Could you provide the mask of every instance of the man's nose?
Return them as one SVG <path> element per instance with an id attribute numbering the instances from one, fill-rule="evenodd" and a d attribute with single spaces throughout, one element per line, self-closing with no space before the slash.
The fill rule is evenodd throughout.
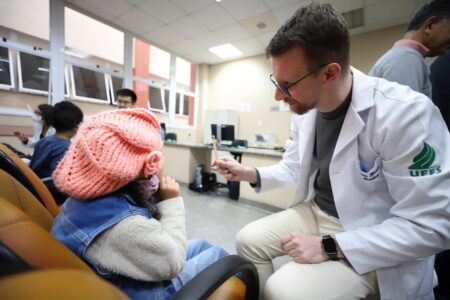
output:
<path id="1" fill-rule="evenodd" d="M 279 88 L 275 88 L 275 92 L 274 97 L 276 101 L 281 101 L 285 99 L 286 97 L 280 90 Z"/>

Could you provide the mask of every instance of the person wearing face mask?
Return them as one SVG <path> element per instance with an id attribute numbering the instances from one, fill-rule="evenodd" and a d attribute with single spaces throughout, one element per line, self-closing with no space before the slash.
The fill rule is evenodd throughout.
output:
<path id="1" fill-rule="evenodd" d="M 34 148 L 37 142 L 44 137 L 56 134 L 55 133 L 55 129 L 51 126 L 51 119 L 53 108 L 50 104 L 41 104 L 33 111 L 29 105 L 29 108 L 32 112 L 32 117 L 33 123 L 34 133 L 32 137 L 28 137 L 22 132 L 17 131 L 13 133 L 25 146 L 30 148 Z"/>
<path id="2" fill-rule="evenodd" d="M 200 238 L 186 242 L 185 211 L 178 183 L 170 177 L 159 175 L 163 158 L 160 150 L 163 144 L 161 139 L 159 122 L 149 111 L 140 108 L 115 110 L 99 113 L 81 125 L 68 151 L 53 174 L 55 186 L 71 197 L 62 205 L 60 213 L 56 218 L 51 232 L 59 240 L 90 265 L 98 274 L 118 287 L 132 299 L 169 299 L 184 285 L 203 269 L 228 254 L 225 250 L 212 245 Z"/>

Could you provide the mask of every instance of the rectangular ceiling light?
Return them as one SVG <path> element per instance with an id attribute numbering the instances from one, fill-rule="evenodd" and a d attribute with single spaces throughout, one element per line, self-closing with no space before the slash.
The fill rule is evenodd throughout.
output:
<path id="1" fill-rule="evenodd" d="M 242 52 L 231 44 L 227 43 L 228 44 L 225 44 L 209 48 L 209 51 L 213 52 L 213 53 L 221 58 L 228 58 L 237 56 L 242 55 Z"/>

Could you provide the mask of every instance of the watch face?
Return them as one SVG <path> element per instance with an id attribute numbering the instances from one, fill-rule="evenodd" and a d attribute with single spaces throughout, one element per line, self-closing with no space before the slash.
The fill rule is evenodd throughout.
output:
<path id="1" fill-rule="evenodd" d="M 336 244 L 333 238 L 331 237 L 324 237 L 322 241 L 323 245 L 324 248 L 326 252 L 336 252 Z"/>

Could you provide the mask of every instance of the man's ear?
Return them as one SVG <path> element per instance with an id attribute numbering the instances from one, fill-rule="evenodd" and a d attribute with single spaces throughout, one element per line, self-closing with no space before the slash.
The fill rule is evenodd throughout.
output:
<path id="1" fill-rule="evenodd" d="M 438 20 L 436 16 L 433 16 L 426 19 L 421 28 L 425 32 L 423 33 L 429 34 L 433 28 L 436 23 L 438 23 Z"/>
<path id="2" fill-rule="evenodd" d="M 341 73 L 341 66 L 337 63 L 330 63 L 324 68 L 326 68 L 325 73 L 325 81 L 328 82 L 332 82 L 338 79 Z"/>

